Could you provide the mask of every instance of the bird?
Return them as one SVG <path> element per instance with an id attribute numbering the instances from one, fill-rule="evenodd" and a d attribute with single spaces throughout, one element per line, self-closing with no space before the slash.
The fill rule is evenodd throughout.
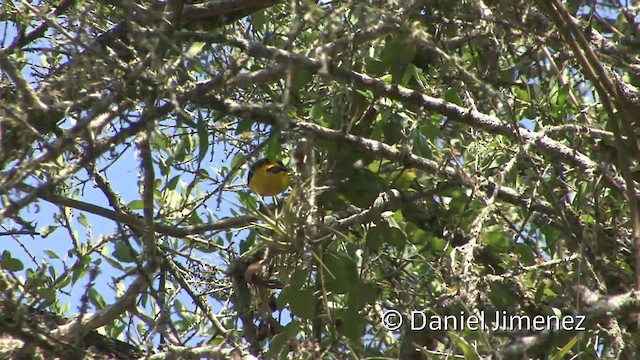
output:
<path id="1" fill-rule="evenodd" d="M 285 191 L 289 186 L 289 171 L 283 164 L 281 161 L 273 162 L 266 157 L 255 162 L 250 168 L 247 181 L 252 192 L 262 196 L 274 196 Z"/>

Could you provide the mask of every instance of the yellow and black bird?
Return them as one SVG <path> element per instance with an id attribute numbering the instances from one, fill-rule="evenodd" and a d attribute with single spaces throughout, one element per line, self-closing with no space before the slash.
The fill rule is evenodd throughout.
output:
<path id="1" fill-rule="evenodd" d="M 250 168 L 248 176 L 248 184 L 251 191 L 261 196 L 274 196 L 286 190 L 289 185 L 289 175 L 288 170 L 281 161 L 273 162 L 266 158 L 264 158 L 255 162 Z"/>

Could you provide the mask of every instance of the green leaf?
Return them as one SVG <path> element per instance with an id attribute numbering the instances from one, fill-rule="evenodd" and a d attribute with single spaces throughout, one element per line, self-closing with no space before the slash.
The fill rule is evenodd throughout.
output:
<path id="1" fill-rule="evenodd" d="M 11 271 L 20 271 L 24 269 L 24 264 L 19 259 L 11 257 L 11 252 L 7 250 L 6 250 L 2 253 L 2 257 L 0 259 L 0 265 L 3 269 Z"/>
<path id="2" fill-rule="evenodd" d="M 413 145 L 414 151 L 417 155 L 428 158 L 433 158 L 433 151 L 431 151 L 431 146 L 428 140 L 422 131 L 426 130 L 427 126 L 421 126 L 419 131 L 413 131 L 411 134 L 411 138 L 413 141 Z"/>
<path id="3" fill-rule="evenodd" d="M 552 360 L 558 360 L 565 359 L 571 349 L 576 345 L 579 338 L 582 337 L 582 333 L 578 333 L 557 352 L 554 356 L 549 359 Z"/>
<path id="4" fill-rule="evenodd" d="M 566 84 L 559 88 L 556 99 L 556 105 L 561 106 L 562 106 L 567 102 L 569 91 L 569 84 Z"/>
<path id="5" fill-rule="evenodd" d="M 385 233 L 384 229 L 376 226 L 368 231 L 366 235 L 366 244 L 369 249 L 374 253 L 375 253 L 380 249 L 382 245 L 385 241 Z"/>
<path id="6" fill-rule="evenodd" d="M 377 297 L 378 291 L 378 287 L 373 283 L 360 283 L 358 292 L 353 292 L 349 294 L 348 301 L 348 309 L 355 311 L 359 311 L 363 309 L 366 304 L 374 303 Z"/>
<path id="7" fill-rule="evenodd" d="M 529 245 L 522 243 L 515 244 L 513 252 L 518 255 L 519 260 L 522 265 L 526 266 L 530 266 L 535 264 L 535 260 L 536 258 Z"/>
<path id="8" fill-rule="evenodd" d="M 409 64 L 405 69 L 404 73 L 401 80 L 400 85 L 404 86 L 408 86 L 409 82 L 413 77 L 413 68 L 415 68 L 415 65 L 411 64 Z"/>
<path id="9" fill-rule="evenodd" d="M 348 338 L 352 341 L 358 343 L 362 338 L 365 332 L 366 328 L 366 321 L 362 315 L 358 312 L 350 309 L 345 311 L 339 311 L 335 318 L 335 326 L 339 333 Z"/>
<path id="10" fill-rule="evenodd" d="M 381 61 L 388 67 L 399 64 L 406 64 L 414 59 L 416 51 L 416 47 L 415 43 L 410 41 L 406 38 L 398 36 L 388 37 L 385 46 L 380 55 Z"/>
<path id="11" fill-rule="evenodd" d="M 518 301 L 518 299 L 509 288 L 504 285 L 497 283 L 493 283 L 491 286 L 491 290 L 489 296 L 492 302 L 497 308 L 501 310 L 505 310 L 509 308 Z"/>
<path id="12" fill-rule="evenodd" d="M 292 296 L 289 300 L 291 311 L 293 314 L 303 319 L 311 319 L 315 317 L 316 301 L 313 289 L 305 289 L 296 291 L 295 296 Z"/>
<path id="13" fill-rule="evenodd" d="M 143 209 L 143 205 L 144 205 L 143 201 L 141 199 L 137 199 L 132 201 L 126 206 L 130 209 L 133 210 L 138 210 Z"/>
<path id="14" fill-rule="evenodd" d="M 370 58 L 366 61 L 365 68 L 367 73 L 373 75 L 371 76 L 379 77 L 383 75 L 388 68 L 387 64 L 386 64 L 378 59 Z M 356 91 L 361 92 L 361 89 Z"/>
<path id="15" fill-rule="evenodd" d="M 114 252 L 112 254 L 113 257 L 122 262 L 127 263 L 131 263 L 136 261 L 137 256 L 137 252 L 124 242 L 121 241 L 116 243 Z"/>
<path id="16" fill-rule="evenodd" d="M 175 190 L 177 186 L 177 184 L 180 179 L 180 175 L 177 175 L 172 178 L 172 179 L 168 181 L 165 187 L 165 189 L 170 190 Z M 143 202 L 141 201 L 140 201 L 141 203 Z"/>
<path id="17" fill-rule="evenodd" d="M 208 43 L 204 42 L 193 42 L 189 47 L 187 51 L 187 55 L 190 57 L 194 57 L 199 54 L 206 45 Z"/>
<path id="18" fill-rule="evenodd" d="M 37 289 L 38 296 L 43 299 L 45 300 L 45 304 L 49 305 L 55 302 L 56 298 L 56 290 L 48 287 L 41 287 Z"/>
<path id="19" fill-rule="evenodd" d="M 480 360 L 481 358 L 480 356 L 472 345 L 468 343 L 465 339 L 459 336 L 453 331 L 448 332 L 449 337 L 453 339 L 454 343 L 462 350 L 465 359 L 476 360 Z"/>
<path id="20" fill-rule="evenodd" d="M 276 300 L 276 304 L 278 309 L 282 309 L 286 308 L 289 304 L 290 303 L 290 299 L 297 290 L 295 290 L 290 286 L 285 286 L 280 292 Z"/>
<path id="21" fill-rule="evenodd" d="M 89 289 L 89 299 L 94 306 L 98 309 L 102 309 L 106 308 L 107 304 L 104 299 L 102 295 L 99 293 L 100 292 L 93 287 Z"/>
<path id="22" fill-rule="evenodd" d="M 251 249 L 251 248 L 255 243 L 256 239 L 256 235 L 254 231 L 252 231 L 247 237 L 246 239 L 240 241 L 239 247 L 240 253 L 241 254 L 243 254 Z"/>
<path id="23" fill-rule="evenodd" d="M 207 127 L 207 123 L 204 119 L 200 111 L 197 112 L 198 116 L 197 118 L 198 120 L 197 126 L 198 134 L 199 153 L 198 160 L 199 165 L 206 156 L 209 146 L 209 135 Z"/>
<path id="24" fill-rule="evenodd" d="M 250 22 L 249 22 L 256 32 L 260 33 L 264 31 L 265 24 L 267 19 L 266 20 L 265 12 L 263 9 L 262 11 L 258 11 L 251 13 L 250 18 Z"/>
<path id="25" fill-rule="evenodd" d="M 349 202 L 358 207 L 363 208 L 370 206 L 377 197 L 384 189 L 384 181 L 378 176 L 367 169 L 357 169 L 350 174 L 349 181 L 346 181 L 338 186 L 337 190 L 344 199 Z"/>
<path id="26" fill-rule="evenodd" d="M 387 221 L 383 221 L 376 223 L 376 227 L 369 230 L 366 237 L 367 246 L 371 248 L 375 252 L 382 244 L 386 243 L 400 250 L 406 245 L 406 236 L 402 230 L 397 227 L 391 227 Z"/>
<path id="27" fill-rule="evenodd" d="M 88 229 L 91 229 L 91 225 L 89 223 L 85 214 L 84 213 L 80 213 L 78 217 L 78 222 L 83 226 Z"/>
<path id="28" fill-rule="evenodd" d="M 431 240 L 434 236 L 430 233 L 424 230 L 416 224 L 412 222 L 408 222 L 406 225 L 407 240 L 412 244 L 422 247 L 423 245 L 425 248 L 429 245 Z"/>
<path id="29" fill-rule="evenodd" d="M 326 285 L 328 290 L 340 294 L 345 294 L 351 292 L 357 292 L 359 284 L 359 277 L 357 269 L 357 265 L 354 260 L 344 255 L 338 254 L 326 253 L 323 258 L 323 262 L 328 272 L 325 276 Z"/>
<path id="30" fill-rule="evenodd" d="M 278 136 L 272 136 L 272 137 L 267 144 L 265 151 L 265 156 L 270 159 L 275 160 L 280 160 L 280 155 L 282 151 L 282 139 Z M 274 127 L 270 130 L 273 132 L 278 130 Z"/>
<path id="31" fill-rule="evenodd" d="M 449 242 L 443 239 L 438 237 L 433 236 L 429 238 L 428 245 L 432 252 L 437 253 L 444 252 L 447 247 L 449 246 Z"/>
<path id="32" fill-rule="evenodd" d="M 414 78 L 419 86 L 419 90 L 425 90 L 427 87 L 428 83 L 426 78 L 424 74 L 424 71 L 413 64 L 409 64 L 408 67 L 410 70 Z"/>
<path id="33" fill-rule="evenodd" d="M 243 132 L 248 132 L 252 130 L 252 126 L 256 122 L 252 120 L 247 118 L 242 118 L 238 123 L 237 127 L 236 128 L 236 135 L 239 135 L 245 133 Z"/>
<path id="34" fill-rule="evenodd" d="M 511 88 L 514 93 L 518 99 L 526 103 L 530 103 L 531 99 L 529 90 L 525 87 L 522 88 L 517 86 L 515 86 Z"/>
<path id="35" fill-rule="evenodd" d="M 191 152 L 190 151 L 191 145 L 188 136 L 181 136 L 179 141 L 177 143 L 175 149 L 175 153 L 174 157 L 177 162 L 184 162 L 186 155 Z"/>
<path id="36" fill-rule="evenodd" d="M 51 250 L 46 249 L 42 251 L 46 254 L 47 254 L 48 257 L 52 259 L 60 259 L 60 258 L 57 253 Z"/>
<path id="37" fill-rule="evenodd" d="M 391 74 L 388 74 L 381 76 L 380 79 L 381 80 L 386 83 L 388 84 L 392 84 L 393 82 L 393 76 Z"/>
<path id="38" fill-rule="evenodd" d="M 319 121 L 322 119 L 325 113 L 326 109 L 326 105 L 324 101 L 317 101 L 312 107 L 310 111 L 310 116 L 312 120 Z"/>
<path id="39" fill-rule="evenodd" d="M 295 338 L 300 330 L 300 322 L 296 321 L 292 321 L 284 327 L 281 332 L 274 336 L 271 340 L 269 345 L 269 349 L 272 358 L 276 358 L 280 356 L 285 346 L 290 340 Z M 289 351 L 287 346 L 286 353 L 290 352 Z"/>
<path id="40" fill-rule="evenodd" d="M 88 274 L 88 265 L 92 259 L 86 255 L 79 255 L 76 265 L 73 267 L 72 276 L 72 281 L 71 279 L 72 284 L 76 284 L 78 280 Z"/>
<path id="41" fill-rule="evenodd" d="M 44 226 L 40 231 L 40 236 L 41 234 L 42 238 L 45 238 L 58 229 L 58 226 L 57 226 L 47 225 L 49 226 Z"/>
<path id="42" fill-rule="evenodd" d="M 294 72 L 294 74 L 292 78 L 292 89 L 293 91 L 297 91 L 301 89 L 307 85 L 311 81 L 313 77 L 312 73 L 306 70 L 301 69 Z"/>
<path id="43" fill-rule="evenodd" d="M 309 277 L 309 271 L 306 269 L 302 268 L 300 269 L 296 269 L 293 273 L 290 278 L 290 284 L 291 288 L 298 290 L 302 288 L 308 281 Z"/>
<path id="44" fill-rule="evenodd" d="M 374 95 L 372 91 L 370 90 L 356 90 L 357 93 L 361 95 L 366 99 L 370 101 L 374 99 Z"/>
<path id="45" fill-rule="evenodd" d="M 498 252 L 504 252 L 508 249 L 511 244 L 510 238 L 506 236 L 501 230 L 495 229 L 496 230 L 491 230 L 484 234 L 483 241 L 489 246 Z"/>
<path id="46" fill-rule="evenodd" d="M 110 257 L 105 257 L 106 261 L 113 267 L 118 270 L 124 271 L 124 266 L 119 262 Z"/>
<path id="47" fill-rule="evenodd" d="M 445 93 L 444 99 L 449 102 L 455 104 L 459 106 L 462 106 L 462 100 L 459 94 L 460 90 L 449 87 Z"/>

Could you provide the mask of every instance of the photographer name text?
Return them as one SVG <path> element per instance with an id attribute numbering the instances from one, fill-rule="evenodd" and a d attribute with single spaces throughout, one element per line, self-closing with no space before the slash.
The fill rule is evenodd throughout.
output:
<path id="1" fill-rule="evenodd" d="M 529 331 L 561 330 L 570 331 L 585 331 L 585 315 L 515 315 L 502 311 L 489 312 L 481 311 L 477 314 L 469 314 L 462 312 L 458 315 L 447 315 L 443 316 L 426 313 L 422 311 L 412 311 L 407 317 L 403 317 L 398 311 L 390 310 L 384 314 L 382 320 L 384 326 L 391 331 L 396 330 L 406 324 L 412 330 L 446 331 L 451 330 L 455 331 L 467 329 L 473 331 L 479 330 L 484 331 L 488 330 Z"/>

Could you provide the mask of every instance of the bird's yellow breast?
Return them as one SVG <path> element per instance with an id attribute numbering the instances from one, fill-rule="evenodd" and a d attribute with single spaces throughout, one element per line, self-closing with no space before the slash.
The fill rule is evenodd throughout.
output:
<path id="1" fill-rule="evenodd" d="M 286 190 L 289 185 L 289 176 L 286 168 L 276 163 L 271 163 L 260 166 L 252 172 L 249 182 L 249 187 L 251 191 L 262 196 L 274 196 Z"/>

